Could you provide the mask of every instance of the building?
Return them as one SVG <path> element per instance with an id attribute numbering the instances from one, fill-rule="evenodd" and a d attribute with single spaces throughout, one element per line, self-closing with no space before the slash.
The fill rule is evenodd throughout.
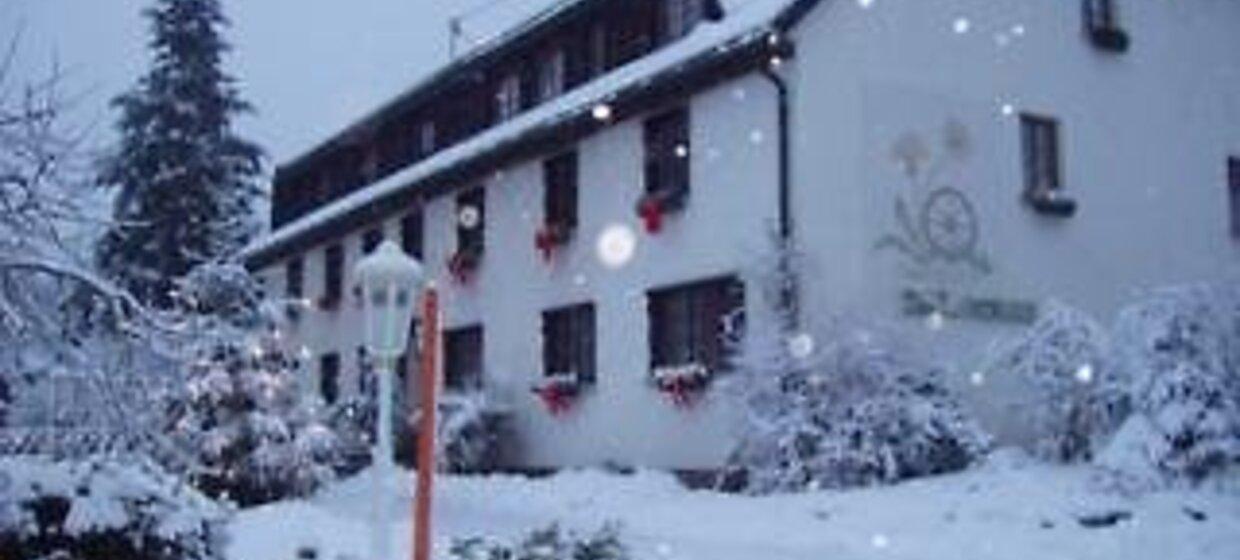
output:
<path id="1" fill-rule="evenodd" d="M 968 389 L 969 374 L 988 343 L 1033 321 L 1051 297 L 1106 317 L 1140 288 L 1222 278 L 1234 271 L 1240 247 L 1240 4 L 1224 0 L 1194 2 L 925 0 L 914 2 L 847 0 L 568 0 L 448 66 L 276 173 L 272 233 L 249 248 L 244 257 L 272 289 L 315 303 L 297 318 L 291 334 L 318 355 L 313 384 L 328 401 L 358 388 L 360 323 L 348 276 L 356 259 L 386 235 L 423 260 L 445 296 L 447 390 L 478 388 L 506 406 L 517 440 L 513 466 L 535 467 L 614 463 L 689 469 L 717 466 L 727 452 L 732 413 L 705 382 L 693 407 L 677 406 L 678 390 L 695 392 L 699 375 L 721 375 L 726 350 L 718 338 L 741 308 L 750 324 L 769 319 L 746 271 L 772 250 L 772 231 L 791 239 L 805 254 L 795 299 L 803 323 L 828 315 L 856 315 L 932 332 L 981 416 L 1001 435 L 1020 431 L 1004 423 L 1020 389 L 1001 382 Z M 584 388 L 563 414 L 531 392 L 551 374 L 575 372 Z"/>

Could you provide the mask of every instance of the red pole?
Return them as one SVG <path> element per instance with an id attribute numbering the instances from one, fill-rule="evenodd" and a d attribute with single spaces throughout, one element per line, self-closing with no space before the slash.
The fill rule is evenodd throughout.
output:
<path id="1" fill-rule="evenodd" d="M 431 560 L 431 516 L 433 475 L 435 470 L 436 396 L 438 387 L 437 358 L 439 347 L 439 327 L 438 294 L 434 288 L 428 287 L 424 294 L 422 314 L 422 353 L 420 382 L 421 414 L 418 431 L 417 472 L 415 507 L 413 560 Z"/>

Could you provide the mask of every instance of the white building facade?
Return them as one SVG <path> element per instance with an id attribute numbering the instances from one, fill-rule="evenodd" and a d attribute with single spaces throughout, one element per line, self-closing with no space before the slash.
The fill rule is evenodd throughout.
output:
<path id="1" fill-rule="evenodd" d="M 743 312 L 749 325 L 771 319 L 754 278 L 754 266 L 769 259 L 776 234 L 787 236 L 804 253 L 795 301 L 807 333 L 825 317 L 854 316 L 911 330 L 941 349 L 958 385 L 993 431 L 1014 437 L 1020 430 L 1004 423 L 1021 390 L 1003 379 L 975 388 L 969 382 L 989 343 L 1028 325 L 1052 298 L 1108 319 L 1126 299 L 1155 286 L 1229 278 L 1240 258 L 1240 7 L 1226 0 L 1185 3 L 1134 0 L 1039 1 L 662 0 L 638 3 L 570 0 L 451 66 L 277 173 L 274 232 L 247 250 L 246 260 L 272 291 L 310 302 L 287 328 L 312 357 L 307 388 L 330 401 L 360 390 L 360 311 L 350 290 L 352 265 L 383 234 L 422 258 L 445 303 L 445 382 L 448 392 L 479 389 L 505 410 L 512 436 L 508 467 L 555 467 L 609 463 L 685 469 L 718 467 L 729 451 L 735 411 L 708 379 L 726 375 L 726 343 Z M 564 399 L 546 388 L 575 373 L 580 391 Z"/>

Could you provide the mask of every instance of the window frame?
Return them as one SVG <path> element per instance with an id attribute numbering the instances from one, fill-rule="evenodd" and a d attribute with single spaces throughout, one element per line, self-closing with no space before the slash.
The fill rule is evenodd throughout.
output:
<path id="1" fill-rule="evenodd" d="M 385 232 L 383 226 L 376 226 L 365 231 L 362 236 L 361 247 L 361 255 L 367 255 L 374 251 L 386 238 Z"/>
<path id="2" fill-rule="evenodd" d="M 408 213 L 401 218 L 400 224 L 402 249 L 409 255 L 420 261 L 423 259 L 425 238 L 424 226 L 424 213 L 420 207 Z"/>
<path id="3" fill-rule="evenodd" d="M 691 164 L 692 156 L 691 130 L 692 122 L 688 105 L 679 105 L 648 117 L 643 124 L 644 172 L 644 191 L 647 195 L 671 193 L 687 193 L 691 190 L 692 178 Z"/>
<path id="4" fill-rule="evenodd" d="M 1086 28 L 1090 30 L 1107 30 L 1119 28 L 1119 12 L 1115 0 L 1082 0 L 1083 17 Z"/>
<path id="5" fill-rule="evenodd" d="M 597 380 L 597 311 L 593 302 L 584 302 L 554 308 L 543 311 L 541 327 L 542 339 L 542 361 L 544 377 L 549 377 L 568 374 L 574 374 L 579 383 L 592 384 Z"/>
<path id="6" fill-rule="evenodd" d="M 1020 118 L 1021 136 L 1022 169 L 1025 191 L 1032 192 L 1059 191 L 1063 189 L 1063 177 L 1062 130 L 1059 122 L 1056 118 L 1032 113 L 1021 113 Z"/>
<path id="7" fill-rule="evenodd" d="M 725 337 L 737 338 L 743 335 L 746 296 L 744 283 L 736 275 L 726 275 L 698 281 L 653 289 L 648 294 L 648 341 L 650 370 L 698 364 L 712 373 L 727 369 L 735 348 Z M 707 327 L 703 322 L 715 322 L 715 326 Z"/>
<path id="8" fill-rule="evenodd" d="M 475 186 L 461 191 L 455 198 L 455 214 L 457 246 L 457 251 L 474 251 L 480 254 L 484 253 L 486 242 L 485 230 L 486 226 L 486 189 L 481 186 Z M 468 205 L 478 209 L 478 225 L 473 228 L 467 228 L 461 221 L 461 213 Z"/>
<path id="9" fill-rule="evenodd" d="M 1232 239 L 1240 241 L 1240 155 L 1227 158 L 1227 185 L 1229 200 L 1230 226 L 1230 231 Z"/>
<path id="10" fill-rule="evenodd" d="M 334 405 L 341 396 L 340 391 L 341 361 L 339 353 L 331 352 L 320 356 L 319 363 L 319 375 L 318 384 L 319 395 L 327 405 Z"/>
<path id="11" fill-rule="evenodd" d="M 497 123 L 510 120 L 520 114 L 523 108 L 523 98 L 522 77 L 520 72 L 511 72 L 500 77 L 496 85 L 495 102 L 495 115 Z"/>
<path id="12" fill-rule="evenodd" d="M 563 94 L 566 89 L 568 69 L 568 55 L 564 48 L 554 48 L 546 51 L 539 57 L 538 72 L 538 83 L 537 94 L 540 102 L 547 102 Z"/>
<path id="13" fill-rule="evenodd" d="M 568 150 L 543 161 L 543 177 L 544 189 L 543 204 L 545 224 L 562 226 L 569 229 L 575 229 L 578 224 L 580 208 L 580 164 L 578 152 L 574 150 Z"/>
<path id="14" fill-rule="evenodd" d="M 339 243 L 334 243 L 324 248 L 324 284 L 321 302 L 324 307 L 333 307 L 342 301 L 344 293 L 344 281 L 345 253 L 344 246 Z"/>
<path id="15" fill-rule="evenodd" d="M 303 257 L 298 256 L 290 259 L 285 263 L 285 295 L 287 299 L 294 300 L 299 300 L 305 297 L 305 262 Z"/>
<path id="16" fill-rule="evenodd" d="M 660 38 L 663 43 L 672 42 L 689 34 L 704 19 L 705 11 L 705 0 L 664 0 L 659 11 L 660 23 Z"/>
<path id="17" fill-rule="evenodd" d="M 485 368 L 485 333 L 481 324 L 475 324 L 449 329 L 443 333 L 444 359 L 442 383 L 445 391 L 460 392 L 478 391 L 484 388 Z M 470 359 L 476 367 L 471 372 L 459 371 L 468 366 L 462 363 L 462 355 L 466 352 L 474 354 Z"/>

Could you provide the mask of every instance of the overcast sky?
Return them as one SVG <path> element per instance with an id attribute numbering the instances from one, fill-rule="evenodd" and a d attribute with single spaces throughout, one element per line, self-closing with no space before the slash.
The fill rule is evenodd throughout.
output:
<path id="1" fill-rule="evenodd" d="M 227 36 L 234 48 L 226 63 L 229 71 L 240 80 L 244 96 L 258 108 L 258 114 L 239 123 L 242 131 L 267 149 L 273 163 L 284 163 L 409 86 L 448 60 L 448 18 L 466 12 L 476 13 L 465 19 L 466 29 L 474 39 L 487 36 L 553 0 L 223 0 L 233 25 Z M 57 60 L 68 73 L 68 91 L 84 94 L 74 119 L 96 124 L 98 142 L 107 142 L 116 115 L 106 102 L 132 85 L 146 67 L 147 24 L 139 13 L 151 0 L 0 0 L 0 37 L 11 37 L 19 28 L 22 32 L 17 77 L 35 78 Z"/>

